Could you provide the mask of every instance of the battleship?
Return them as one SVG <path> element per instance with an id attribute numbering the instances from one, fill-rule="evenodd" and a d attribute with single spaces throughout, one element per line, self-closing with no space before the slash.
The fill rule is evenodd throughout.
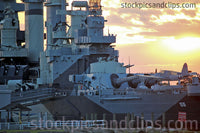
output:
<path id="1" fill-rule="evenodd" d="M 163 84 L 160 82 L 175 80 L 170 78 L 170 75 L 174 75 L 174 72 L 167 72 L 168 78 L 154 74 L 142 74 L 126 73 L 126 69 L 132 66 L 130 64 L 126 66 L 122 63 L 118 62 L 119 51 L 114 49 L 113 43 L 116 43 L 116 35 L 108 33 L 106 36 L 104 32 L 105 22 L 107 22 L 102 15 L 102 11 L 101 0 L 79 1 L 73 1 L 70 5 L 64 0 L 54 1 L 56 0 L 22 0 L 22 3 L 18 3 L 14 0 L 0 0 L 0 32 L 1 30 L 0 38 L 1 42 L 0 57 L 1 64 L 0 69 L 0 95 L 1 121 L 19 121 L 18 115 L 14 114 L 15 111 L 29 111 L 28 117 L 21 121 L 28 121 L 45 116 L 52 120 L 58 120 L 63 118 L 71 120 L 92 119 L 101 119 L 112 120 L 110 119 L 122 120 L 128 113 L 133 120 L 137 116 L 146 120 L 160 120 L 164 118 L 166 119 L 160 123 L 167 125 L 168 121 L 174 120 L 173 125 L 176 125 L 176 121 L 190 121 L 190 125 L 186 125 L 192 130 L 199 130 L 200 126 L 200 118 L 199 114 L 200 110 L 198 107 L 200 100 L 200 86 L 198 74 L 189 74 L 186 63 L 182 73 L 176 73 L 176 81 L 180 81 L 192 76 L 192 81 L 188 83 L 175 85 Z M 18 12 L 25 11 L 25 31 L 19 31 L 19 25 Z M 46 7 L 46 21 L 44 24 L 44 7 Z M 46 28 L 46 33 L 44 33 L 44 25 Z M 44 46 L 44 39 L 46 39 L 46 43 Z M 65 8 L 70 6 L 71 9 Z"/>

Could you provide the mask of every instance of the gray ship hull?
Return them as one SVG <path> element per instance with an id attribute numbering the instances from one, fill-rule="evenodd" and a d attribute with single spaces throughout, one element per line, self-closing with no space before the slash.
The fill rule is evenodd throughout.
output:
<path id="1" fill-rule="evenodd" d="M 153 94 L 155 95 L 141 95 L 141 99 L 133 100 L 116 100 L 112 101 L 108 100 L 100 101 L 98 96 L 71 96 L 65 97 L 58 99 L 54 99 L 46 101 L 39 105 L 35 105 L 35 107 L 32 107 L 33 111 L 38 112 L 38 108 L 42 109 L 41 107 L 46 110 L 40 110 L 41 112 L 48 111 L 51 115 L 53 120 L 61 120 L 64 118 L 69 120 L 92 119 L 105 119 L 109 121 L 115 119 L 119 121 L 121 120 L 125 120 L 125 118 L 129 113 L 130 115 L 134 114 L 134 118 L 135 120 L 137 115 L 140 119 L 143 115 L 145 120 L 152 120 L 152 113 L 154 114 L 153 120 L 160 120 L 160 125 L 162 125 L 163 120 L 162 116 L 165 112 L 165 120 L 166 128 L 169 121 L 174 121 L 174 122 L 178 121 L 179 117 L 179 112 L 185 112 L 187 115 L 186 119 L 188 120 L 197 121 L 197 128 L 196 123 L 192 123 L 191 128 L 189 124 L 187 130 L 198 130 L 200 127 L 199 122 L 200 124 L 200 118 L 197 112 L 200 112 L 200 108 L 196 107 L 200 100 L 199 97 L 190 97 L 185 94 L 175 95 L 159 95 Z M 185 103 L 187 106 L 185 107 L 181 106 L 181 103 Z M 176 125 L 172 123 L 171 128 Z"/>
<path id="2" fill-rule="evenodd" d="M 145 95 L 140 95 L 140 99 L 136 99 L 130 100 L 132 99 L 124 100 L 116 100 L 112 101 L 108 100 L 99 100 L 99 96 L 98 95 L 92 96 L 73 96 L 63 97 L 58 99 L 54 99 L 46 101 L 43 102 L 42 105 L 33 105 L 36 106 L 44 106 L 51 114 L 54 118 L 55 119 L 59 119 L 63 117 L 63 116 L 68 118 L 69 119 L 78 119 L 85 118 L 86 120 L 86 115 L 95 114 L 97 114 L 98 118 L 99 119 L 103 119 L 103 114 L 107 114 L 107 116 L 111 117 L 113 113 L 114 114 L 122 114 L 133 113 L 137 116 L 141 116 L 141 114 L 144 114 L 144 118 L 148 120 L 151 120 L 151 114 L 154 113 L 155 119 L 158 119 L 162 114 L 168 110 L 177 103 L 184 97 L 187 95 L 185 94 L 173 95 L 169 94 L 167 95 L 147 94 L 143 94 Z M 33 113 L 38 113 L 38 110 L 33 110 Z M 39 110 L 43 113 L 45 111 Z"/>

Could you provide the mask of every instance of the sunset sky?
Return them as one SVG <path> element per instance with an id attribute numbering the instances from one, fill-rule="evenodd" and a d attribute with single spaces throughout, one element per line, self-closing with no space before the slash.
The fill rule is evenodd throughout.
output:
<path id="1" fill-rule="evenodd" d="M 157 70 L 165 69 L 181 71 L 183 63 L 187 62 L 190 70 L 200 73 L 200 5 L 198 0 L 186 0 L 188 1 L 180 0 L 164 0 L 166 2 L 170 2 L 177 3 L 183 2 L 196 3 L 196 8 L 190 9 L 158 9 L 160 8 L 152 9 L 121 8 L 121 3 L 128 2 L 133 3 L 137 1 L 135 0 L 103 0 L 102 3 L 104 11 L 105 18 L 108 20 L 107 25 L 111 33 L 117 34 L 117 40 L 116 47 L 120 52 L 120 56 L 119 61 L 125 62 L 127 65 L 129 56 L 132 64 L 135 64 L 135 67 L 131 69 L 134 72 L 154 72 L 155 68 L 159 69 Z M 159 2 L 163 3 L 163 0 L 137 0 L 141 2 Z"/>
<path id="2" fill-rule="evenodd" d="M 108 21 L 105 28 L 105 34 L 107 34 L 108 28 L 111 34 L 117 34 L 117 42 L 114 44 L 119 51 L 120 55 L 119 61 L 128 64 L 128 58 L 130 57 L 131 63 L 136 65 L 130 70 L 135 73 L 142 72 L 154 72 L 157 67 L 158 70 L 165 69 L 173 70 L 177 71 L 181 71 L 183 64 L 187 62 L 190 70 L 200 73 L 200 4 L 199 0 L 132 0 L 102 0 L 103 14 Z M 121 3 L 128 2 L 133 3 L 137 1 L 144 2 L 150 2 L 162 3 L 163 1 L 168 2 L 178 3 L 183 2 L 196 3 L 196 8 L 184 9 L 171 9 L 167 8 L 163 9 L 159 8 L 147 9 L 125 8 L 121 8 Z M 20 20 L 24 22 L 23 14 L 20 14 Z"/>

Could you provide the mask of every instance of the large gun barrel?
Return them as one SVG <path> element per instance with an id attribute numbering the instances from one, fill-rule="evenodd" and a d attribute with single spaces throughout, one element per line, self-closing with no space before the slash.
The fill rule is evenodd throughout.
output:
<path id="1" fill-rule="evenodd" d="M 130 82 L 138 78 L 138 77 L 133 75 L 133 76 L 126 77 L 122 78 L 118 78 L 120 77 L 116 74 L 112 74 L 110 77 L 112 85 L 114 86 L 112 87 L 119 88 L 120 87 L 122 83 L 126 82 Z"/>

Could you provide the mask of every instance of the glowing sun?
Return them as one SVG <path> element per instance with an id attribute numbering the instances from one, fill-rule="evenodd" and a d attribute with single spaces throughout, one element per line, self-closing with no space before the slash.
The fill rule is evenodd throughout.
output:
<path id="1" fill-rule="evenodd" d="M 173 38 L 175 37 L 171 37 L 166 39 L 163 41 L 163 44 L 172 49 L 175 51 L 180 52 L 190 52 L 195 50 L 200 49 L 200 38 L 191 37 L 187 37 L 178 39 Z"/>

